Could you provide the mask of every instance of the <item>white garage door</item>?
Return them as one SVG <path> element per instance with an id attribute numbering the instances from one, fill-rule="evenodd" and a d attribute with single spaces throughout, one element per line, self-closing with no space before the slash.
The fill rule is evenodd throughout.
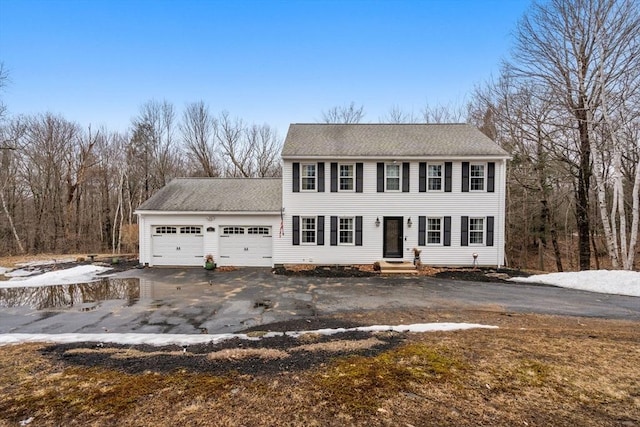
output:
<path id="1" fill-rule="evenodd" d="M 219 256 L 218 264 L 222 266 L 272 266 L 272 238 L 271 227 L 267 226 L 222 226 L 219 242 Z"/>
<path id="2" fill-rule="evenodd" d="M 202 226 L 152 226 L 152 253 L 154 265 L 179 266 L 200 266 L 204 265 Z"/>

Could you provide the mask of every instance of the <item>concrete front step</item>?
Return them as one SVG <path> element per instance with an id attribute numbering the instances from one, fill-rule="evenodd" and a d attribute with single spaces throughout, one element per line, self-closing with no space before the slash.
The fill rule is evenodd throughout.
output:
<path id="1" fill-rule="evenodd" d="M 379 262 L 381 270 L 380 269 L 381 274 L 416 274 L 417 272 L 414 263 L 406 262 L 391 262 L 381 261 Z"/>

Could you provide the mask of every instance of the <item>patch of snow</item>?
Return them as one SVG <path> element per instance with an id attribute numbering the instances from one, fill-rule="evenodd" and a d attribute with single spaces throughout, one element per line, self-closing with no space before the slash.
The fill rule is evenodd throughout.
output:
<path id="1" fill-rule="evenodd" d="M 111 269 L 110 267 L 106 267 L 91 265 L 83 265 L 65 269 L 52 271 L 35 276 L 23 277 L 15 277 L 10 272 L 11 280 L 0 282 L 0 288 L 35 287 L 68 284 L 85 283 L 97 280 L 97 275 Z"/>
<path id="2" fill-rule="evenodd" d="M 10 270 L 9 268 L 1 267 L 0 268 L 0 275 L 3 275 Z"/>
<path id="3" fill-rule="evenodd" d="M 589 270 L 587 271 L 555 273 L 536 275 L 525 278 L 523 277 L 515 277 L 511 279 L 512 281 L 528 283 L 540 283 L 562 287 L 599 293 L 625 295 L 630 296 L 640 297 L 640 272 L 617 270 Z"/>
<path id="4" fill-rule="evenodd" d="M 10 277 L 25 277 L 32 276 L 43 273 L 43 270 L 30 268 L 31 269 L 25 269 L 19 268 L 21 269 L 17 269 L 9 271 L 5 274 L 5 276 Z"/>
<path id="5" fill-rule="evenodd" d="M 17 334 L 0 334 L 0 345 L 17 344 L 31 342 L 46 342 L 63 344 L 83 342 L 94 342 L 133 345 L 147 344 L 156 346 L 173 345 L 180 345 L 185 346 L 197 344 L 216 343 L 235 338 L 246 340 L 259 340 L 260 338 L 237 333 L 219 334 L 208 335 L 204 334 L 158 334 L 124 333 L 86 334 L 78 333 L 48 334 Z M 271 332 L 264 335 L 264 337 L 288 336 L 297 337 L 305 334 L 314 333 L 324 335 L 331 335 L 344 332 L 356 331 L 373 332 L 386 331 L 409 332 L 425 332 L 461 330 L 475 328 L 482 328 L 497 329 L 497 326 L 463 323 L 428 323 L 424 324 L 396 325 L 377 325 L 365 327 L 325 329 L 301 331 L 279 332 Z"/>

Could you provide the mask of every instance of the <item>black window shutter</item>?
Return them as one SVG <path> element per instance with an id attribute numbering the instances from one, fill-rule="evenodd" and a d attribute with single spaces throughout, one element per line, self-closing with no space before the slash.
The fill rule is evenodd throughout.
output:
<path id="1" fill-rule="evenodd" d="M 332 162 L 330 165 L 330 191 L 333 192 L 337 192 L 338 190 L 338 163 Z"/>
<path id="2" fill-rule="evenodd" d="M 355 219 L 355 245 L 358 246 L 362 246 L 363 242 L 362 233 L 362 229 L 363 217 L 361 216 L 356 216 Z"/>
<path id="3" fill-rule="evenodd" d="M 402 192 L 409 192 L 410 188 L 409 186 L 410 182 L 410 165 L 407 161 L 402 164 Z"/>
<path id="4" fill-rule="evenodd" d="M 331 216 L 330 219 L 330 245 L 332 246 L 336 246 L 338 242 L 338 217 L 336 216 Z"/>
<path id="5" fill-rule="evenodd" d="M 377 192 L 384 192 L 384 163 L 380 162 L 378 163 L 377 164 Z"/>
<path id="6" fill-rule="evenodd" d="M 488 164 L 487 185 L 487 192 L 495 192 L 495 162 L 489 162 Z"/>
<path id="7" fill-rule="evenodd" d="M 443 245 L 446 246 L 451 246 L 451 217 L 449 216 L 445 216 L 444 219 L 444 239 Z"/>
<path id="8" fill-rule="evenodd" d="M 356 163 L 356 172 L 355 170 L 356 176 L 355 175 L 356 185 L 356 192 L 358 193 L 362 193 L 363 191 L 363 163 Z"/>
<path id="9" fill-rule="evenodd" d="M 419 192 L 426 192 L 427 182 L 427 166 L 426 162 L 420 162 L 419 165 Z"/>
<path id="10" fill-rule="evenodd" d="M 445 172 L 444 170 L 445 180 L 444 191 L 447 192 L 452 192 L 452 162 L 445 162 Z"/>
<path id="11" fill-rule="evenodd" d="M 468 246 L 468 216 L 462 216 L 461 219 L 461 246 Z"/>
<path id="12" fill-rule="evenodd" d="M 493 216 L 489 216 L 487 217 L 486 234 L 486 246 L 493 246 L 494 244 L 494 218 Z"/>
<path id="13" fill-rule="evenodd" d="M 325 190 L 325 177 L 324 170 L 325 170 L 324 166 L 325 166 L 324 162 L 319 162 L 317 165 L 317 191 L 320 192 L 324 192 Z"/>
<path id="14" fill-rule="evenodd" d="M 300 217 L 298 216 L 293 216 L 292 219 L 292 231 L 293 245 L 299 245 L 300 243 Z"/>
<path id="15" fill-rule="evenodd" d="M 293 178 L 292 176 L 293 187 L 292 191 L 295 192 L 299 192 L 300 190 L 300 163 L 295 162 L 294 164 L 293 162 Z"/>
<path id="16" fill-rule="evenodd" d="M 462 192 L 469 192 L 469 162 L 462 162 Z"/>
<path id="17" fill-rule="evenodd" d="M 419 222 L 418 239 L 418 245 L 423 247 L 426 243 L 426 217 L 424 216 L 419 216 L 418 219 L 419 219 L 418 224 Z"/>
<path id="18" fill-rule="evenodd" d="M 316 224 L 317 232 L 317 237 L 316 239 L 317 245 L 324 245 L 324 223 L 325 221 L 324 216 L 318 216 L 317 219 L 317 226 Z"/>

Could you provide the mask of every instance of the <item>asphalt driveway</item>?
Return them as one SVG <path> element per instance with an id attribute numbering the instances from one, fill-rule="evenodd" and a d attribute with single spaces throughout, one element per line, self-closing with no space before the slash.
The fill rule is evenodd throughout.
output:
<path id="1" fill-rule="evenodd" d="M 68 332 L 91 333 L 101 332 L 168 333 L 230 333 L 279 321 L 314 318 L 342 312 L 382 309 L 480 309 L 484 307 L 507 312 L 534 313 L 640 320 L 640 298 L 592 293 L 549 286 L 517 283 L 486 283 L 459 281 L 420 276 L 410 277 L 332 278 L 304 277 L 290 277 L 273 274 L 269 268 L 246 268 L 230 272 L 212 272 L 200 269 L 180 269 L 155 268 L 126 271 L 98 284 L 71 285 L 43 288 L 26 288 L 0 294 L 0 333 L 59 333 Z"/>

